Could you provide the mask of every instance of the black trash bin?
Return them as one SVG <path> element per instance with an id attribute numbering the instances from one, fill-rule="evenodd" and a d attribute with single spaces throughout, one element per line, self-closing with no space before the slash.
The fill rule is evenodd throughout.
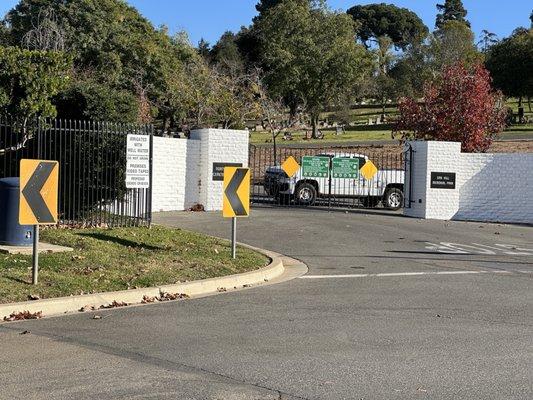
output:
<path id="1" fill-rule="evenodd" d="M 31 246 L 33 242 L 32 238 L 33 234 L 33 226 L 19 225 L 19 184 L 19 178 L 4 178 L 0 180 L 0 244 L 12 246 Z"/>

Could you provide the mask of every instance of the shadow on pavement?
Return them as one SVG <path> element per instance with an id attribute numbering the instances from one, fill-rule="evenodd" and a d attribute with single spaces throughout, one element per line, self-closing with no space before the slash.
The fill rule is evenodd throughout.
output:
<path id="1" fill-rule="evenodd" d="M 112 242 L 126 247 L 135 248 L 142 248 L 146 250 L 165 250 L 165 248 L 151 245 L 145 243 L 141 243 L 132 241 L 126 239 L 118 238 L 114 236 L 107 235 L 100 233 L 78 233 L 79 237 L 80 236 L 90 237 L 99 240 L 108 242 Z"/>

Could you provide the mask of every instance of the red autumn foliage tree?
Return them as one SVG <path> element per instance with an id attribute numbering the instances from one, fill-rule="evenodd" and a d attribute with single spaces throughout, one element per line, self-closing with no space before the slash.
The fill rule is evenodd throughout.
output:
<path id="1" fill-rule="evenodd" d="M 468 67 L 461 63 L 444 68 L 439 78 L 425 87 L 423 99 L 420 103 L 411 98 L 402 98 L 399 103 L 399 116 L 393 134 L 399 134 L 404 140 L 415 139 L 445 141 L 461 141 L 463 152 L 483 152 L 487 151 L 495 137 L 505 127 L 505 113 L 502 95 L 492 89 L 491 84 L 492 80 L 488 71 L 480 64 Z"/>

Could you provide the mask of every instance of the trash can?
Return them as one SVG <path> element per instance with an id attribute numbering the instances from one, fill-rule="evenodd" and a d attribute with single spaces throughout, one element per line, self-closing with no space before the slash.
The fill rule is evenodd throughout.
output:
<path id="1" fill-rule="evenodd" d="M 31 246 L 33 242 L 33 226 L 25 226 L 19 224 L 19 201 L 20 191 L 19 187 L 20 183 L 19 178 L 4 178 L 0 180 L 0 245 L 19 246 Z"/>

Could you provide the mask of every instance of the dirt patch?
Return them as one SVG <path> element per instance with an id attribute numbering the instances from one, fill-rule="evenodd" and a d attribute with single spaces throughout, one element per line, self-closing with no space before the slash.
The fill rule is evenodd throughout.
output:
<path id="1" fill-rule="evenodd" d="M 499 153 L 533 153 L 533 140 L 528 141 L 515 141 L 495 142 L 491 147 L 490 152 Z"/>

